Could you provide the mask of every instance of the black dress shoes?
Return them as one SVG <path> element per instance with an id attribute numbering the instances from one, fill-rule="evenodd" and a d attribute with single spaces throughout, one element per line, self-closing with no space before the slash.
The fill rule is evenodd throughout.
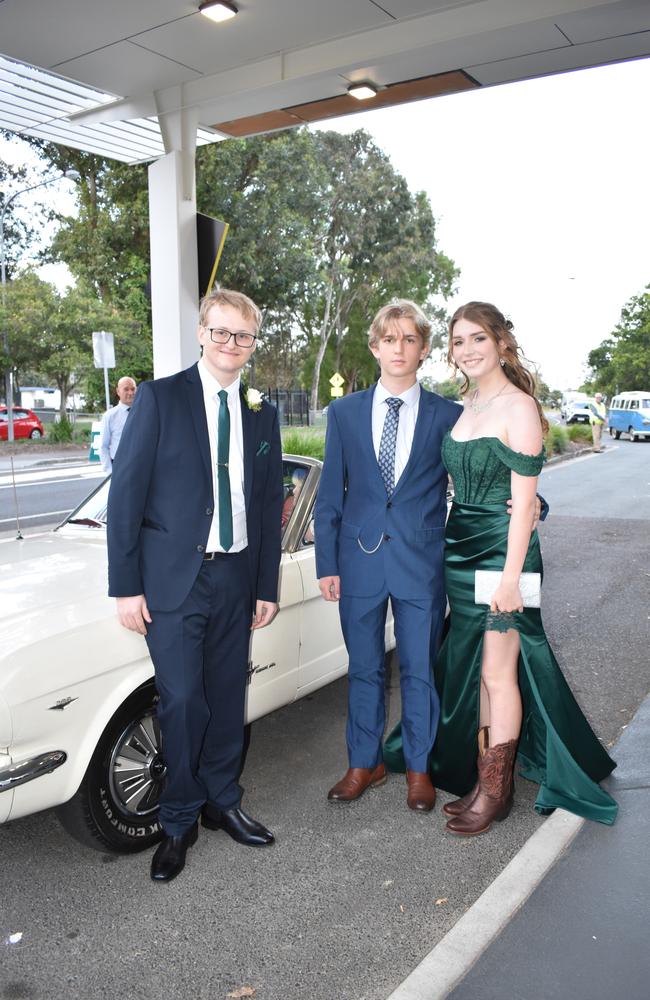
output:
<path id="1" fill-rule="evenodd" d="M 202 826 L 212 830 L 222 829 L 234 840 L 247 846 L 268 846 L 274 843 L 275 838 L 271 832 L 260 823 L 251 818 L 238 807 L 227 810 L 219 810 L 206 804 L 203 809 L 201 815 Z"/>
<path id="2" fill-rule="evenodd" d="M 187 850 L 196 842 L 198 835 L 198 826 L 196 821 L 190 829 L 180 836 L 165 836 L 154 854 L 151 865 L 151 877 L 154 881 L 165 882 L 171 881 L 184 869 Z"/>

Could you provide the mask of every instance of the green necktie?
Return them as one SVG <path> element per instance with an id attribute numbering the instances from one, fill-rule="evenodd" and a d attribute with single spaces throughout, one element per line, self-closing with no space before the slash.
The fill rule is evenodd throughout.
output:
<path id="1" fill-rule="evenodd" d="M 228 393 L 222 389 L 218 394 L 220 401 L 218 416 L 217 453 L 217 474 L 218 496 L 219 530 L 219 541 L 224 551 L 228 551 L 232 546 L 233 540 L 232 509 L 229 470 L 230 420 L 228 405 Z"/>

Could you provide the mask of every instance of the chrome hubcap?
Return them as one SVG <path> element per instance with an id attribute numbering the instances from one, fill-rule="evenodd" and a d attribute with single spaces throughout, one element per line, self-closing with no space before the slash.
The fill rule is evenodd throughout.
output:
<path id="1" fill-rule="evenodd" d="M 161 786 L 166 770 L 160 750 L 160 730 L 155 712 L 151 711 L 129 726 L 122 734 L 116 744 L 109 764 L 109 780 L 113 800 L 125 814 L 136 817 L 144 817 L 151 814 L 157 809 Z"/>

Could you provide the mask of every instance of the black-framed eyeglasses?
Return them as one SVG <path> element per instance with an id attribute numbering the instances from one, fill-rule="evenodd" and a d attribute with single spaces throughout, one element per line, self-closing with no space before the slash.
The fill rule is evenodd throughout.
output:
<path id="1" fill-rule="evenodd" d="M 228 344 L 231 338 L 234 338 L 236 345 L 243 348 L 248 348 L 252 347 L 257 337 L 247 331 L 238 331 L 232 332 L 225 328 L 206 328 L 213 343 L 222 344 Z"/>

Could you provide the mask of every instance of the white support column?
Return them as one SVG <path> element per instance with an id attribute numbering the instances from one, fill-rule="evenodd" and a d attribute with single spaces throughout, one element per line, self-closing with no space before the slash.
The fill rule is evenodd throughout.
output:
<path id="1" fill-rule="evenodd" d="M 161 377 L 188 367 L 199 358 L 199 347 L 196 336 L 198 316 L 198 261 L 196 237 L 195 162 L 196 120 L 183 111 L 165 112 L 160 109 L 159 118 L 168 153 L 149 166 L 149 206 L 154 376 Z"/>
<path id="2" fill-rule="evenodd" d="M 198 264 L 196 238 L 196 206 L 193 191 L 190 199 L 183 199 L 183 153 L 174 150 L 150 165 L 149 175 L 150 248 L 154 373 L 155 377 L 165 376 L 190 366 L 199 357 L 199 348 L 196 336 L 198 293 Z"/>

